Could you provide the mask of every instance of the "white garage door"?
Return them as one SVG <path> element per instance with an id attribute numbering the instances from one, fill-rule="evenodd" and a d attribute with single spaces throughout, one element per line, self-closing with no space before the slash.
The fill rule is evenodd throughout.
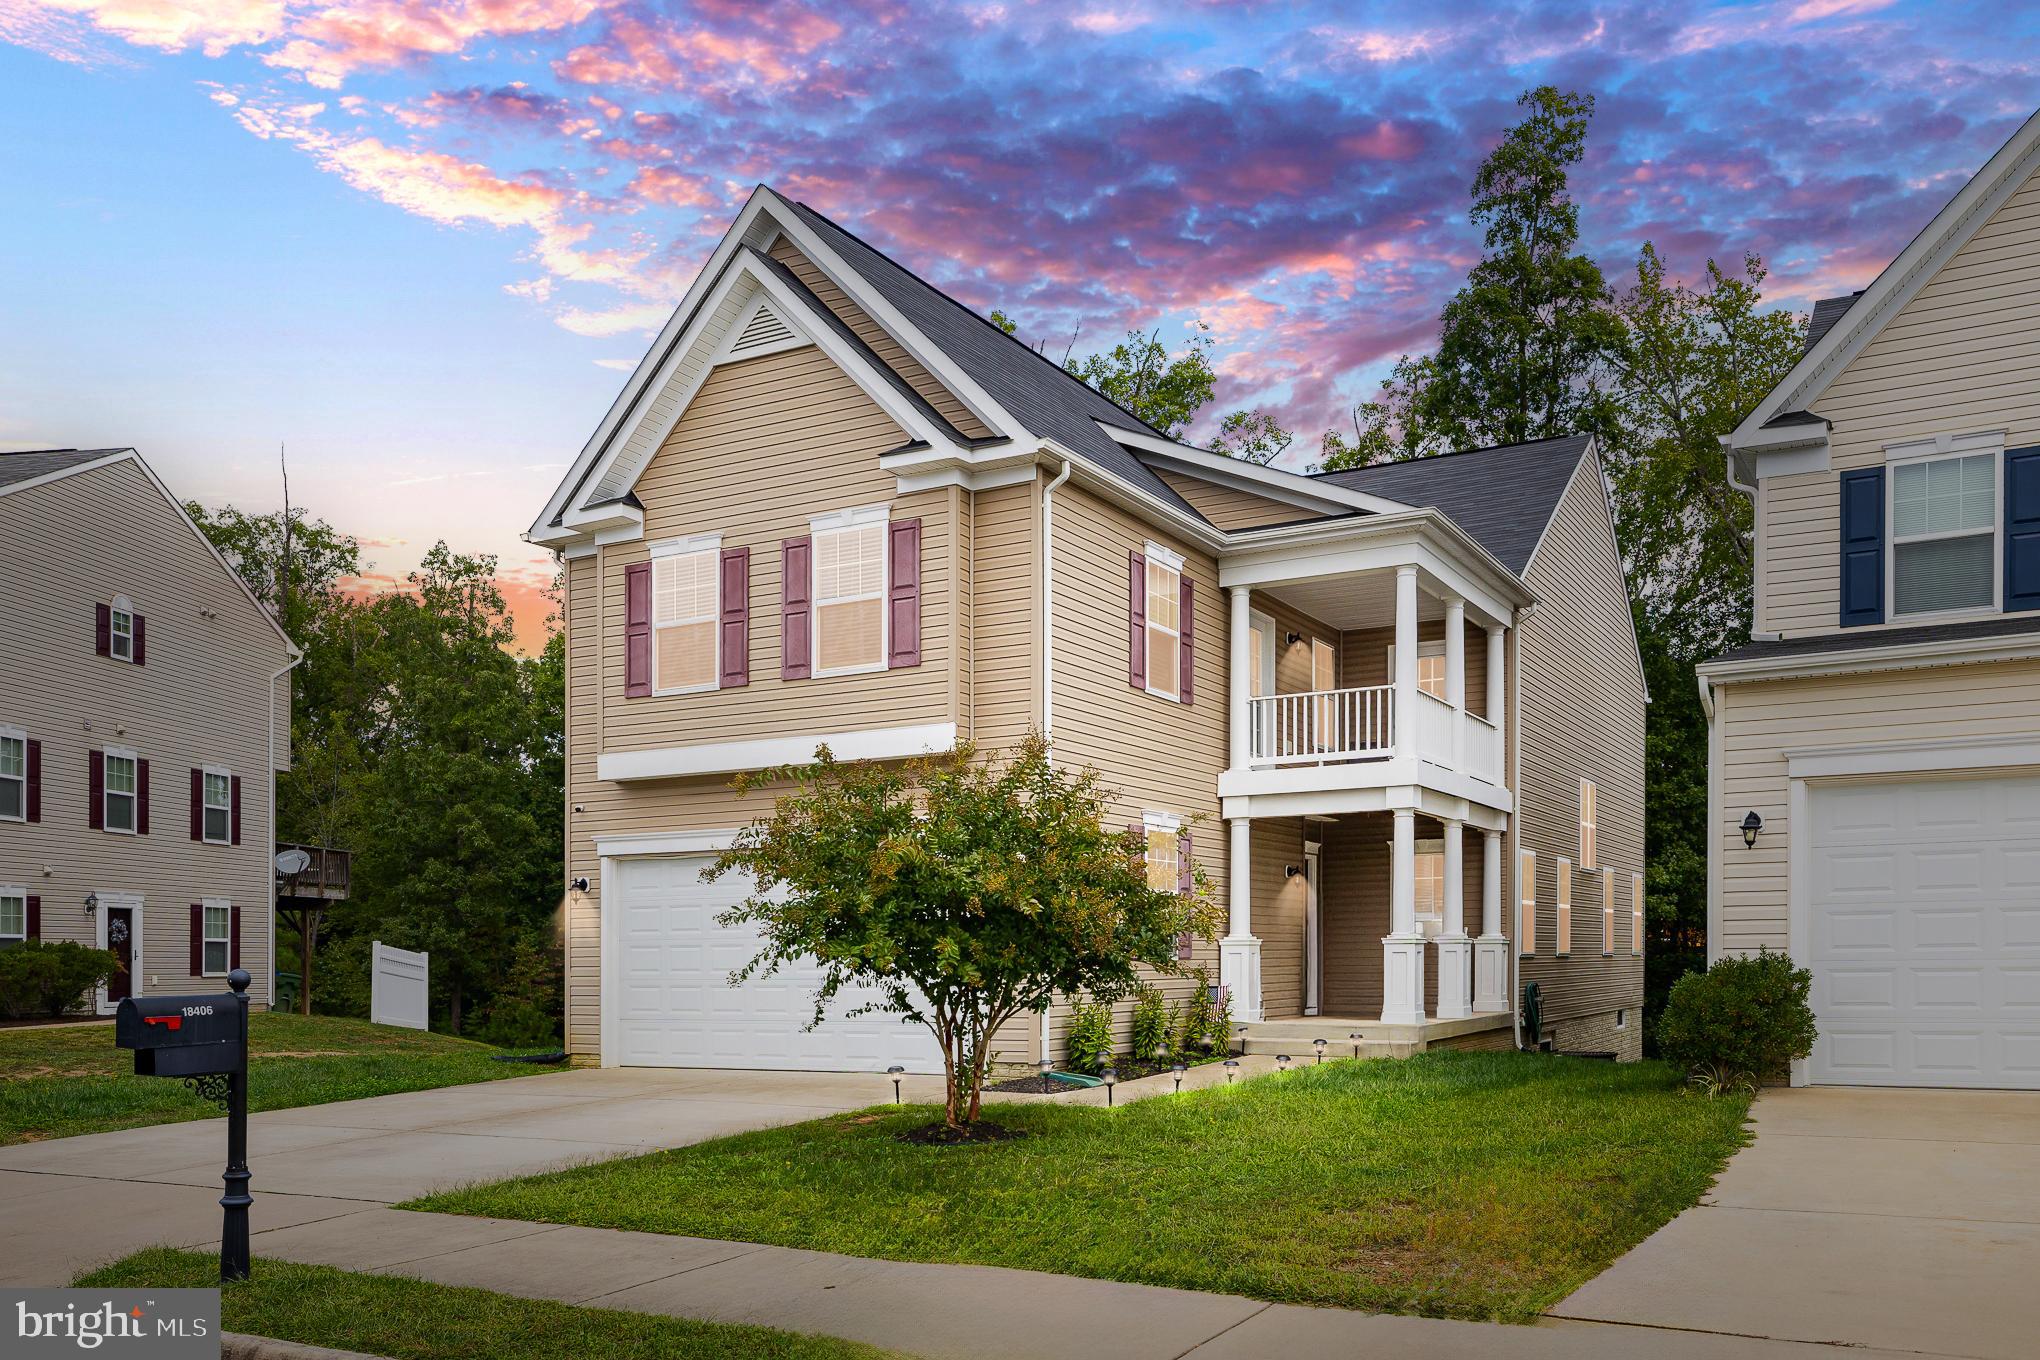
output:
<path id="1" fill-rule="evenodd" d="M 1809 786 L 1813 839 L 1809 960 L 1821 1035 L 1809 1064 L 1812 1081 L 1843 1084 L 2040 1088 L 2040 776 L 2022 776 Z"/>
<path id="2" fill-rule="evenodd" d="M 760 942 L 753 928 L 718 926 L 715 917 L 748 894 L 747 881 L 733 875 L 707 884 L 699 876 L 712 856 L 619 859 L 610 880 L 609 920 L 615 929 L 613 963 L 616 1060 L 620 1065 L 879 1072 L 896 1063 L 913 1072 L 940 1072 L 940 1054 L 928 1030 L 882 1014 L 845 1020 L 844 1013 L 871 998 L 864 992 L 840 991 L 821 1026 L 806 1032 L 820 971 L 816 966 L 790 968 L 731 987 L 729 975 L 756 955 Z"/>

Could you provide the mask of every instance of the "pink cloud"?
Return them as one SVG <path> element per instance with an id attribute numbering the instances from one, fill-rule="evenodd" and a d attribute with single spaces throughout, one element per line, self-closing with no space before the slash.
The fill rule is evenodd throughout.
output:
<path id="1" fill-rule="evenodd" d="M 255 45 L 273 41 L 284 33 L 289 15 L 284 0 L 36 0 L 44 10 L 81 17 L 100 30 L 138 45 L 175 53 L 196 46 L 215 58 L 236 46 Z"/>

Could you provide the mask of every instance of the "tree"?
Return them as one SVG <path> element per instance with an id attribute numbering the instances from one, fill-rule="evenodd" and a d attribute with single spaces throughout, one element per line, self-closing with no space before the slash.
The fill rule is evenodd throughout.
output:
<path id="1" fill-rule="evenodd" d="M 1216 379 L 1209 357 L 1212 344 L 1207 323 L 1194 321 L 1191 338 L 1181 352 L 1172 356 L 1159 338 L 1160 327 L 1148 333 L 1129 331 L 1124 340 L 1108 351 L 1065 363 L 1065 368 L 1111 400 L 1171 438 L 1183 432 L 1197 412 L 1212 400 Z"/>
<path id="2" fill-rule="evenodd" d="M 1262 410 L 1235 410 L 1221 419 L 1219 432 L 1210 445 L 1212 451 L 1260 465 L 1266 465 L 1283 452 L 1293 440 L 1293 433 L 1282 428 L 1273 416 Z"/>
<path id="3" fill-rule="evenodd" d="M 1388 461 L 1397 461 L 1446 451 L 1420 404 L 1436 368 L 1433 358 L 1404 355 L 1399 359 L 1390 378 L 1383 380 L 1377 400 L 1353 408 L 1354 437 L 1349 443 L 1338 431 L 1327 431 L 1320 441 L 1320 460 L 1316 470 L 1332 472 Z"/>
<path id="4" fill-rule="evenodd" d="M 792 778 L 798 790 L 779 798 L 773 815 L 744 829 L 704 877 L 742 871 L 752 878 L 748 897 L 721 917 L 723 924 L 753 923 L 764 936 L 761 952 L 732 977 L 733 984 L 811 959 L 823 965 L 812 1024 L 822 1024 L 831 1001 L 848 985 L 874 988 L 880 999 L 850 1013 L 883 1012 L 929 1028 L 942 1051 L 946 1083 L 944 1125 L 960 1137 L 977 1121 L 993 1036 L 1009 1019 L 1043 1009 L 1057 993 L 1115 1000 L 1135 985 L 1138 966 L 1179 974 L 1175 941 L 1184 931 L 1215 936 L 1224 925 L 1199 876 L 1190 895 L 1148 887 L 1142 837 L 1106 830 L 1107 800 L 1095 772 L 1058 769 L 1037 733 L 1001 761 L 979 760 L 970 748 L 905 764 L 840 763 L 824 748 L 813 765 L 739 776 L 743 791 Z"/>

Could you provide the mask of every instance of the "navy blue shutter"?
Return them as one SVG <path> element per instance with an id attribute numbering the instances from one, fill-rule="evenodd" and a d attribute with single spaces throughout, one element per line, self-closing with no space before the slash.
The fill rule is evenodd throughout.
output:
<path id="1" fill-rule="evenodd" d="M 1875 468 L 1840 474 L 1840 627 L 1880 624 L 1884 621 L 1884 468 Z"/>
<path id="2" fill-rule="evenodd" d="M 2004 608 L 2007 612 L 2040 609 L 2040 447 L 2006 451 L 2004 460 L 2005 520 Z"/>

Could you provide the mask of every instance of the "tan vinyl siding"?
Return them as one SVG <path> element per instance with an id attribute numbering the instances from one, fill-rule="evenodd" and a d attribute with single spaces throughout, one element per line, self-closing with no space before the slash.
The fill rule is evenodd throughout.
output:
<path id="1" fill-rule="evenodd" d="M 771 248 L 770 256 L 788 268 L 885 363 L 967 438 L 985 438 L 995 433 L 857 304 L 840 289 L 789 240 L 781 236 Z"/>
<path id="2" fill-rule="evenodd" d="M 1296 522 L 1322 517 L 1318 512 L 1171 470 L 1157 469 L 1158 477 L 1215 526 L 1228 531 Z"/>
<path id="3" fill-rule="evenodd" d="M 973 495 L 974 547 L 971 682 L 968 694 L 969 724 L 977 743 L 986 750 L 1009 748 L 1040 724 L 1041 656 L 1040 484 L 1038 480 Z"/>
<path id="4" fill-rule="evenodd" d="M 271 959 L 270 676 L 288 662 L 286 647 L 265 617 L 140 468 L 123 462 L 0 497 L 0 627 L 8 641 L 6 685 L 0 692 L 0 725 L 16 726 L 41 743 L 41 818 L 38 823 L 0 822 L 0 879 L 41 897 L 41 938 L 95 944 L 98 920 L 83 909 L 86 894 L 138 893 L 143 899 L 135 992 L 219 991 L 219 980 L 195 978 L 189 970 L 189 905 L 209 896 L 228 899 L 241 911 L 241 964 L 255 977 L 250 996 L 267 1003 L 273 971 Z M 150 764 L 149 835 L 131 836 L 88 829 L 88 752 L 111 744 L 132 749 Z M 189 837 L 190 769 L 224 765 L 242 779 L 242 843 L 237 846 L 197 843 Z M 146 622 L 146 665 L 138 666 L 95 654 L 94 605 L 125 594 Z M 287 680 L 275 685 L 277 728 L 287 734 L 290 711 Z"/>
<path id="5" fill-rule="evenodd" d="M 1789 783 L 1784 748 L 1991 737 L 2031 739 L 2040 729 L 2040 662 L 1944 667 L 1720 686 L 1715 692 L 1722 749 L 1720 799 L 1712 814 L 1720 879 L 1720 951 L 1729 953 L 1788 948 Z M 1763 817 L 1764 828 L 1754 848 L 1744 846 L 1739 824 L 1751 809 Z"/>
<path id="6" fill-rule="evenodd" d="M 1883 464 L 1886 445 L 1933 436 L 2003 429 L 2007 449 L 2040 444 L 2040 390 L 2033 377 L 2040 354 L 2040 178 L 2023 185 L 1843 371 L 1812 405 L 1832 423 L 1829 471 L 1764 479 L 1765 560 L 1757 628 L 1797 635 L 1838 629 L 1838 473 Z"/>
<path id="7" fill-rule="evenodd" d="M 1598 785 L 1598 861 L 1625 876 L 1643 867 L 1643 735 L 1646 699 L 1630 631 L 1629 607 L 1596 462 L 1583 460 L 1524 576 L 1541 601 L 1517 631 L 1522 736 L 1519 768 L 1514 781 L 1519 809 L 1515 821 L 1520 847 L 1537 851 L 1539 953 L 1521 960 L 1521 978 L 1540 982 L 1545 1019 L 1553 1022 L 1641 1004 L 1643 961 L 1623 950 L 1610 959 L 1600 952 L 1600 874 L 1578 868 L 1580 779 Z M 1572 860 L 1573 948 L 1568 959 L 1555 958 L 1557 860 Z M 1516 891 L 1512 882 L 1502 889 L 1505 903 Z"/>

